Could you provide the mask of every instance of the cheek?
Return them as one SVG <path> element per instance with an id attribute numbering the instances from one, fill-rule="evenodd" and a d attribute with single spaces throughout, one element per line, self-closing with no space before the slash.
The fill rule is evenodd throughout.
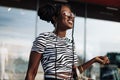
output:
<path id="1" fill-rule="evenodd" d="M 59 22 L 60 25 L 65 25 L 67 21 L 66 19 L 61 19 Z"/>
<path id="2" fill-rule="evenodd" d="M 61 25 L 67 25 L 67 19 L 63 17 L 62 16 L 59 20 L 59 25 L 63 26 Z"/>
<path id="3" fill-rule="evenodd" d="M 62 23 L 66 24 L 67 23 L 67 19 L 63 18 L 65 19 L 62 19 Z"/>

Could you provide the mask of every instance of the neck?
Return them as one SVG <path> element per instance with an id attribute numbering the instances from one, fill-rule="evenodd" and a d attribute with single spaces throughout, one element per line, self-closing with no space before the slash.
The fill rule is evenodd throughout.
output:
<path id="1" fill-rule="evenodd" d="M 66 31 L 64 30 L 65 31 L 60 30 L 62 31 L 59 30 L 57 30 L 53 32 L 58 36 L 61 37 L 61 38 L 66 36 Z"/>

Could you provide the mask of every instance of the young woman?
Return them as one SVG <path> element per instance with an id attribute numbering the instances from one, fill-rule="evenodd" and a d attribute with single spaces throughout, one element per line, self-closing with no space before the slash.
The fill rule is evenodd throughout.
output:
<path id="1" fill-rule="evenodd" d="M 36 39 L 33 44 L 30 55 L 29 63 L 27 72 L 25 80 L 34 80 L 37 73 L 38 67 L 41 60 L 41 63 L 44 70 L 44 79 L 47 80 L 74 80 L 73 77 L 73 68 L 79 67 L 78 68 L 80 72 L 81 73 L 89 67 L 95 62 L 97 62 L 101 64 L 105 64 L 109 63 L 109 59 L 105 56 L 98 56 L 85 63 L 81 65 L 76 65 L 77 63 L 77 55 L 75 54 L 73 54 L 73 48 L 72 41 L 67 38 L 66 36 L 66 32 L 68 29 L 72 29 L 74 24 L 74 19 L 75 17 L 71 10 L 69 6 L 65 4 L 58 4 L 54 5 L 50 4 L 47 4 L 39 9 L 38 14 L 38 15 L 40 18 L 41 19 L 52 23 L 54 27 L 55 28 L 53 32 L 49 32 L 41 33 Z"/>

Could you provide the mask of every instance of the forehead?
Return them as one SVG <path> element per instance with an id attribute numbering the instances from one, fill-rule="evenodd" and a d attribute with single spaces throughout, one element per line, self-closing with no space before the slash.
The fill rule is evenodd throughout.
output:
<path id="1" fill-rule="evenodd" d="M 67 6 L 63 5 L 61 8 L 61 12 L 66 11 L 71 12 L 71 9 Z"/>

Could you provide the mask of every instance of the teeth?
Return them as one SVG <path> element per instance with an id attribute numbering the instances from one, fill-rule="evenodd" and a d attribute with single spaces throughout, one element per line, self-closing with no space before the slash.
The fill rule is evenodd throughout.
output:
<path id="1" fill-rule="evenodd" d="M 72 21 L 68 21 L 70 23 L 74 23 Z"/>

